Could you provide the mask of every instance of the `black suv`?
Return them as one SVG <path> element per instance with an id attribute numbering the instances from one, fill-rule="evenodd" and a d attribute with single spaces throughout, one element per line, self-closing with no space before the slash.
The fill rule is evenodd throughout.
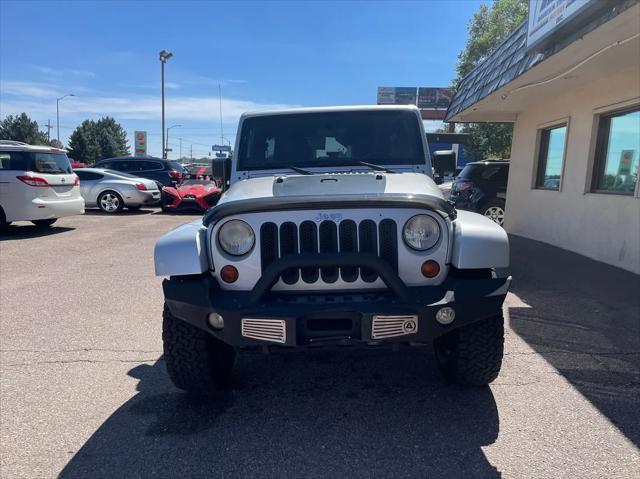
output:
<path id="1" fill-rule="evenodd" d="M 107 169 L 124 172 L 137 176 L 153 180 L 163 186 L 172 186 L 182 181 L 187 171 L 181 163 L 174 161 L 147 156 L 148 157 L 119 157 L 102 160 L 94 164 L 93 167 Z"/>
<path id="2" fill-rule="evenodd" d="M 485 161 L 468 163 L 453 182 L 449 199 L 454 204 L 456 208 L 474 211 L 484 215 L 502 226 L 505 218 L 505 203 L 509 166 L 509 161 Z"/>

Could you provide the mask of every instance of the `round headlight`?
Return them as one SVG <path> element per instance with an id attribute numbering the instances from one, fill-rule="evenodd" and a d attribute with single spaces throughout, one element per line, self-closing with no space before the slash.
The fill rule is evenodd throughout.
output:
<path id="1" fill-rule="evenodd" d="M 441 233 L 439 224 L 435 219 L 428 215 L 416 215 L 409 219 L 406 223 L 403 229 L 403 238 L 406 244 L 411 248 L 415 250 L 422 251 L 428 250 L 437 244 Z"/>
<path id="2" fill-rule="evenodd" d="M 225 252 L 231 255 L 238 256 L 246 254 L 253 248 L 255 241 L 255 234 L 251 227 L 243 221 L 239 220 L 230 220 L 221 227 L 218 234 L 218 240 L 221 247 Z"/>

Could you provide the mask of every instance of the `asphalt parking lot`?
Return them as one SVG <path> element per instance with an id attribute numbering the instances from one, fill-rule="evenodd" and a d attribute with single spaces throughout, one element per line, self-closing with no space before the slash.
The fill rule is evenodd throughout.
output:
<path id="1" fill-rule="evenodd" d="M 467 389 L 445 384 L 436 371 L 430 348 L 406 348 L 394 353 L 379 349 L 357 350 L 349 349 L 240 355 L 233 387 L 206 401 L 195 401 L 172 387 L 164 371 L 161 341 L 162 280 L 153 276 L 153 243 L 166 231 L 192 218 L 159 214 L 155 209 L 109 217 L 95 213 L 60 220 L 49 232 L 42 233 L 24 223 L 0 238 L 0 380 L 1 478 L 214 477 L 424 477 L 481 478 L 504 477 L 640 477 L 640 424 L 638 413 L 640 394 L 640 313 L 638 276 L 529 240 L 512 237 L 514 287 L 505 304 L 507 322 L 506 353 L 501 375 L 489 388 Z"/>

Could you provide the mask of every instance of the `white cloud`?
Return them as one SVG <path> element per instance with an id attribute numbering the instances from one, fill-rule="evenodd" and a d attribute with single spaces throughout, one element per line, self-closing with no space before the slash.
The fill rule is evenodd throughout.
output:
<path id="1" fill-rule="evenodd" d="M 64 105 L 65 115 L 80 117 L 96 117 L 108 115 L 125 120 L 154 120 L 160 118 L 161 106 L 159 95 L 132 95 L 122 96 L 100 95 L 90 92 L 65 100 Z M 0 110 L 3 116 L 25 112 L 31 116 L 43 118 L 55 114 L 55 98 L 67 92 L 63 91 L 52 85 L 42 83 L 11 81 L 2 81 L 0 85 Z M 180 96 L 170 95 L 165 102 L 167 118 L 185 120 L 220 120 L 218 95 L 206 96 Z M 243 112 L 261 110 L 287 108 L 294 105 L 271 103 L 266 103 L 222 97 L 222 119 L 226 122 L 235 122 Z M 13 98 L 7 99 L 7 95 Z"/>
<path id="2" fill-rule="evenodd" d="M 95 73 L 85 70 L 70 68 L 54 68 L 46 66 L 30 64 L 26 64 L 31 68 L 41 73 L 53 76 L 67 76 L 71 75 L 83 77 L 94 77 Z"/>
<path id="3" fill-rule="evenodd" d="M 3 96 L 7 94 L 19 96 L 49 98 L 58 96 L 60 94 L 60 90 L 56 86 L 43 83 L 16 81 L 0 81 L 0 94 Z"/>

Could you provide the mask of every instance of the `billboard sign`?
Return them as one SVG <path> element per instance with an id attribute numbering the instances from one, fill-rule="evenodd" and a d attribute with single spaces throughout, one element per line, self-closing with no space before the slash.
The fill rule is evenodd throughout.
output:
<path id="1" fill-rule="evenodd" d="M 377 96 L 377 105 L 391 105 L 395 104 L 395 88 L 391 87 L 378 87 Z"/>
<path id="2" fill-rule="evenodd" d="M 447 109 L 451 103 L 452 93 L 450 89 L 446 88 L 424 88 L 422 87 L 418 89 L 417 107 L 421 109 Z"/>
<path id="3" fill-rule="evenodd" d="M 417 88 L 413 87 L 378 87 L 377 104 L 382 105 L 416 105 L 417 99 Z"/>
<path id="4" fill-rule="evenodd" d="M 377 96 L 377 105 L 416 105 L 422 110 L 445 110 L 449 107 L 452 97 L 452 92 L 450 88 L 427 87 L 378 87 Z M 436 117 L 444 117 L 443 115 L 437 114 Z"/>
<path id="5" fill-rule="evenodd" d="M 147 131 L 134 131 L 134 156 L 147 156 Z"/>
<path id="6" fill-rule="evenodd" d="M 529 9 L 527 39 L 527 47 L 530 48 L 536 45 L 580 14 L 584 12 L 588 7 L 596 6 L 599 0 L 529 0 Z"/>

